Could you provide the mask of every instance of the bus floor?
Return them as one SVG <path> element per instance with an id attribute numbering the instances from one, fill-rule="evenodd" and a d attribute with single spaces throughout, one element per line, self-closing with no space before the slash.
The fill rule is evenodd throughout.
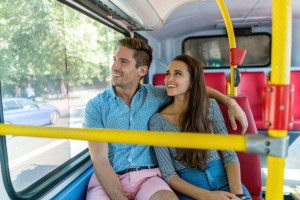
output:
<path id="1" fill-rule="evenodd" d="M 300 199 L 300 146 L 300 130 L 298 131 L 289 131 L 289 134 L 288 132 L 290 138 L 289 142 L 288 155 L 285 162 L 284 179 L 284 188 L 285 200 L 294 199 Z M 267 174 L 268 174 L 267 167 L 267 156 L 261 156 L 261 169 L 262 179 L 263 191 L 265 191 Z M 259 134 L 267 134 L 267 131 L 263 130 L 258 130 Z"/>

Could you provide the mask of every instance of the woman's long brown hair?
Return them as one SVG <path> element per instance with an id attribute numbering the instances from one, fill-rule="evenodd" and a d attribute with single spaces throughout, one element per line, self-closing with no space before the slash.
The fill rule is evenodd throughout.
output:
<path id="1" fill-rule="evenodd" d="M 209 103 L 206 91 L 206 88 L 203 71 L 203 68 L 200 62 L 188 55 L 183 54 L 174 58 L 173 61 L 180 61 L 184 63 L 188 66 L 188 70 L 191 76 L 191 85 L 189 95 L 188 106 L 186 111 L 182 114 L 181 119 L 181 131 L 184 132 L 212 133 L 212 124 L 209 118 Z M 208 156 L 208 150 L 192 149 L 188 149 L 182 148 L 177 150 L 178 155 L 178 159 L 182 161 L 186 165 L 189 167 L 201 169 L 205 167 Z"/>

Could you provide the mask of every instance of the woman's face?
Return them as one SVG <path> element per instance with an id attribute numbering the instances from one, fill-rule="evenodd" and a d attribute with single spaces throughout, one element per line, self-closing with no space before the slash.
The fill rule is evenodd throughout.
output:
<path id="1" fill-rule="evenodd" d="M 175 60 L 171 62 L 166 72 L 165 83 L 165 84 L 167 91 L 168 96 L 186 95 L 189 90 L 191 83 L 191 76 L 189 72 L 188 71 L 188 67 L 184 62 Z"/>

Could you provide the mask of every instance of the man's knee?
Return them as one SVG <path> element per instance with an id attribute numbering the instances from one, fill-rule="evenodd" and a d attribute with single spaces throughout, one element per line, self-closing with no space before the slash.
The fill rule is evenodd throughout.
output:
<path id="1" fill-rule="evenodd" d="M 178 200 L 178 198 L 174 192 L 167 190 L 162 190 L 157 192 L 151 196 L 150 200 L 161 200 L 163 199 L 166 200 L 164 199 L 169 200 Z"/>

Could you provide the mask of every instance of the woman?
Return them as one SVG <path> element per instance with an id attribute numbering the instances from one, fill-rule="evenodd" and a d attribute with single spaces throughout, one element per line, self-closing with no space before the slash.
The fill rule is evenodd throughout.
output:
<path id="1" fill-rule="evenodd" d="M 154 147 L 160 168 L 165 179 L 169 184 L 178 194 L 180 199 L 203 199 L 207 200 L 226 199 L 235 199 L 241 196 L 236 194 L 244 194 L 247 199 L 251 199 L 249 192 L 241 183 L 239 163 L 236 153 L 232 151 L 202 150 L 194 149 L 179 149 L 164 147 Z M 165 107 L 158 113 L 154 114 L 149 122 L 150 130 L 161 131 L 213 133 L 217 133 L 228 134 L 220 110 L 216 101 L 207 98 L 203 72 L 201 65 L 198 61 L 187 55 L 178 55 L 170 64 L 166 72 L 165 83 L 168 95 L 174 97 L 173 102 Z"/>

